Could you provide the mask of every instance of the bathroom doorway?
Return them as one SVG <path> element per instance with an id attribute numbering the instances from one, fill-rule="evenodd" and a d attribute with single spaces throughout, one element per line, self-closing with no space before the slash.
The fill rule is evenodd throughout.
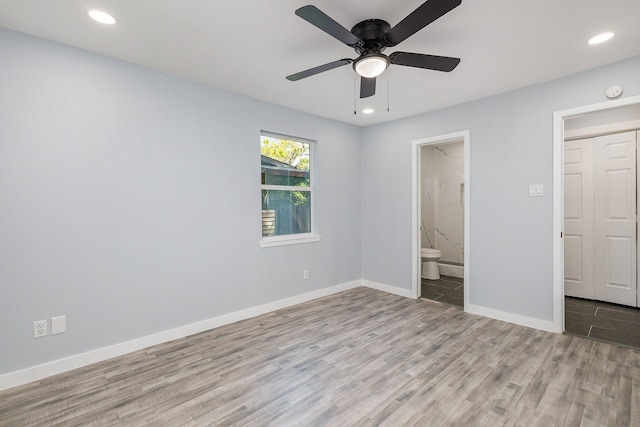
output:
<path id="1" fill-rule="evenodd" d="M 554 330 L 588 336 L 592 331 L 594 338 L 607 339 L 605 331 L 595 325 L 607 320 L 594 318 L 614 309 L 629 315 L 628 310 L 637 311 L 638 301 L 638 265 L 637 218 L 638 202 L 636 197 L 638 178 L 636 171 L 638 160 L 636 147 L 640 126 L 640 96 L 554 113 Z M 596 307 L 591 326 L 585 324 L 578 312 L 591 305 Z M 612 328 L 610 341 L 618 333 Z M 584 334 L 576 333 L 579 328 L 586 329 Z M 599 304 L 607 307 L 598 309 Z"/>
<path id="2" fill-rule="evenodd" d="M 444 294 L 441 301 L 461 306 L 467 311 L 469 301 L 470 241 L 469 215 L 470 209 L 470 135 L 469 131 L 455 133 L 428 138 L 413 141 L 413 197 L 412 234 L 413 250 L 412 275 L 413 279 L 412 290 L 415 298 L 421 298 L 424 286 L 434 286 L 426 289 L 439 289 Z M 442 280 L 432 281 L 422 278 L 422 247 L 440 250 L 441 256 L 436 264 Z"/>

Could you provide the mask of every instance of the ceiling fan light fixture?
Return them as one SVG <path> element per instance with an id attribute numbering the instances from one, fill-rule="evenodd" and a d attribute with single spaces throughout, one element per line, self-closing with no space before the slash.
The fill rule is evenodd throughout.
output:
<path id="1" fill-rule="evenodd" d="M 389 64 L 388 58 L 384 55 L 377 53 L 364 56 L 357 60 L 354 64 L 354 68 L 357 73 L 361 76 L 367 78 L 373 78 L 378 76 L 385 71 Z"/>

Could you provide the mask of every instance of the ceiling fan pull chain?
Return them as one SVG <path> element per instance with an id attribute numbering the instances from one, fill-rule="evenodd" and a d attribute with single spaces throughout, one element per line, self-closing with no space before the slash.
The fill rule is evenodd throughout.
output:
<path id="1" fill-rule="evenodd" d="M 357 107 L 356 102 L 357 92 L 357 74 L 354 74 L 354 80 L 353 78 L 354 86 L 354 99 L 353 97 L 354 103 L 354 115 L 357 115 Z"/>
<path id="2" fill-rule="evenodd" d="M 390 69 L 387 69 L 387 111 L 388 113 L 390 110 Z"/>

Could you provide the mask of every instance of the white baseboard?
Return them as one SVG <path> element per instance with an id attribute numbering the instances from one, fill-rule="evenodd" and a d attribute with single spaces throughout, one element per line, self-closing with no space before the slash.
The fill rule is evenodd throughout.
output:
<path id="1" fill-rule="evenodd" d="M 473 305 L 469 304 L 465 309 L 466 312 L 498 320 L 549 332 L 558 333 L 554 326 L 553 321 L 547 321 L 493 309 L 481 306 Z M 405 297 L 415 299 L 410 289 L 405 289 L 381 283 L 368 280 L 363 280 L 362 285 L 370 288 Z"/>
<path id="2" fill-rule="evenodd" d="M 365 286 L 373 289 L 408 298 L 414 299 L 411 290 L 368 280 L 356 280 L 350 282 L 257 306 L 198 322 L 102 348 L 35 366 L 18 371 L 0 375 L 0 390 L 4 390 L 95 363 L 184 337 L 250 318 L 361 286 Z M 468 305 L 467 312 L 519 325 L 556 333 L 553 322 L 519 315 L 475 305 Z"/>
<path id="3" fill-rule="evenodd" d="M 398 287 L 385 284 L 368 280 L 363 280 L 362 285 L 367 287 L 389 293 L 404 297 L 409 298 L 415 299 L 411 289 L 398 288 Z"/>
<path id="4" fill-rule="evenodd" d="M 4 390 L 95 363 L 153 346 L 243 320 L 284 308 L 358 287 L 364 285 L 360 279 L 316 291 L 303 294 L 231 313 L 139 338 L 42 364 L 21 370 L 0 375 L 0 390 Z"/>
<path id="5" fill-rule="evenodd" d="M 438 269 L 440 274 L 443 275 L 459 278 L 464 278 L 464 266 L 460 265 L 455 265 L 442 263 L 438 263 Z"/>
<path id="6" fill-rule="evenodd" d="M 553 321 L 548 321 L 539 319 L 506 312 L 481 306 L 473 305 L 469 304 L 466 311 L 469 313 L 478 315 L 506 322 L 550 332 L 556 333 L 559 332 L 555 330 Z"/>

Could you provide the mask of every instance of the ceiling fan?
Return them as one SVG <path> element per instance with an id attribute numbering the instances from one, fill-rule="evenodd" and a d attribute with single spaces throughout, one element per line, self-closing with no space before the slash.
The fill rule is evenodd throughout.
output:
<path id="1" fill-rule="evenodd" d="M 285 78 L 291 81 L 295 81 L 345 65 L 353 63 L 353 69 L 361 76 L 360 99 L 375 95 L 376 77 L 383 73 L 390 64 L 401 65 L 447 72 L 452 71 L 460 62 L 459 58 L 430 55 L 397 51 L 388 56 L 381 53 L 388 47 L 394 47 L 415 33 L 461 4 L 462 0 L 428 0 L 392 28 L 386 21 L 379 19 L 368 19 L 357 24 L 349 31 L 313 5 L 307 5 L 296 10 L 295 14 L 345 44 L 355 49 L 359 56 L 355 59 L 342 59 L 290 75 Z"/>

